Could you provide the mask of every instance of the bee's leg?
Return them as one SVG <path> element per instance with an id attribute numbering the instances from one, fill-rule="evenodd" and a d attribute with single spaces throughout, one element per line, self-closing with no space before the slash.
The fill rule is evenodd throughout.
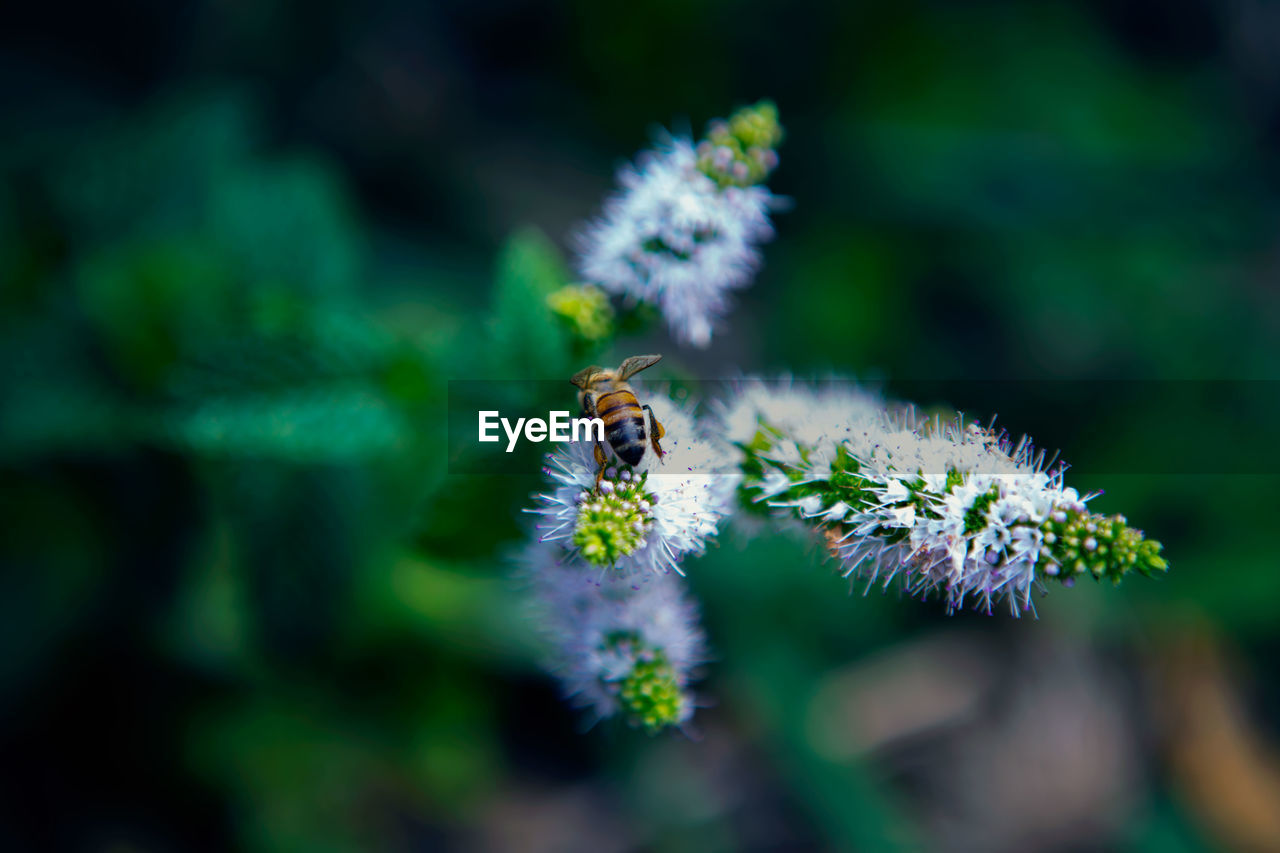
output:
<path id="1" fill-rule="evenodd" d="M 651 406 L 647 405 L 641 406 L 648 414 L 650 422 L 650 426 L 649 435 L 651 444 L 655 452 L 660 459 L 665 455 L 659 444 L 659 439 L 665 436 L 665 429 L 657 419 L 652 410 Z"/>
<path id="2" fill-rule="evenodd" d="M 594 459 L 598 467 L 597 473 L 595 479 L 595 491 L 599 493 L 600 482 L 607 465 L 608 459 L 606 454 L 600 442 L 596 441 L 593 447 L 593 451 Z"/>

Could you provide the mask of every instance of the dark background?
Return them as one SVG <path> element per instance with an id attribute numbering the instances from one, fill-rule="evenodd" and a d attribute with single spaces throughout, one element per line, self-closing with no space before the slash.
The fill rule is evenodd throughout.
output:
<path id="1" fill-rule="evenodd" d="M 6 9 L 0 35 L 0 511 L 0 848 L 84 850 L 302 850 L 1275 849 L 1280 846 L 1276 416 L 1279 378 L 1280 10 L 1268 3 L 568 3 L 25 3 Z M 811 541 L 735 528 L 688 570 L 717 657 L 700 689 L 699 740 L 582 725 L 534 663 L 509 567 L 539 460 L 524 454 L 502 475 L 450 474 L 446 406 L 449 380 L 567 378 L 579 365 L 563 352 L 526 360 L 512 341 L 539 321 L 518 298 L 526 278 L 566 279 L 564 246 L 612 185 L 612 172 L 665 126 L 690 132 L 761 96 L 775 99 L 788 134 L 771 188 L 791 199 L 761 272 L 708 352 L 683 351 L 657 331 L 620 340 L 610 355 L 664 351 L 667 376 L 713 380 L 744 370 L 864 376 L 897 397 L 990 418 L 1077 463 L 1069 481 L 1166 544 L 1168 578 L 1054 591 L 1035 620 L 943 614 L 938 603 L 849 594 Z"/>

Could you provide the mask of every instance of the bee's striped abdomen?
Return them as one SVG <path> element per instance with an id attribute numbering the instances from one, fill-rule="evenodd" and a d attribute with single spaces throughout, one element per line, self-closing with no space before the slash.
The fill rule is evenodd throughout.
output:
<path id="1" fill-rule="evenodd" d="M 602 395 L 595 400 L 597 416 L 603 421 L 605 428 L 605 437 L 620 459 L 630 465 L 637 465 L 643 457 L 646 445 L 645 420 L 637 399 L 631 391 L 620 389 Z"/>

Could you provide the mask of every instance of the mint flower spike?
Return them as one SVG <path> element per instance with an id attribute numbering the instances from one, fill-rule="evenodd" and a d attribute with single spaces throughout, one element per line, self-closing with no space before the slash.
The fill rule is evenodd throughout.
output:
<path id="1" fill-rule="evenodd" d="M 548 455 L 545 471 L 554 489 L 534 496 L 537 505 L 527 510 L 538 515 L 542 541 L 555 542 L 570 550 L 570 557 L 623 576 L 682 571 L 679 564 L 686 556 L 701 554 L 731 508 L 733 496 L 741 475 L 733 463 L 729 446 L 704 432 L 687 409 L 660 393 L 644 396 L 668 432 L 662 443 L 666 455 L 660 461 L 650 447 L 637 467 L 626 465 L 608 450 L 612 462 L 595 490 L 596 467 L 591 442 L 566 443 Z"/>
<path id="2" fill-rule="evenodd" d="M 749 284 L 761 262 L 759 246 L 774 236 L 769 214 L 781 204 L 760 182 L 778 162 L 772 147 L 760 147 L 781 137 L 775 109 L 759 105 L 713 126 L 705 148 L 696 148 L 688 137 L 666 137 L 617 173 L 620 190 L 605 201 L 602 217 L 587 225 L 575 238 L 579 275 L 631 304 L 645 303 L 658 307 L 675 339 L 701 349 L 710 345 L 715 326 L 730 309 L 730 293 Z"/>
<path id="3" fill-rule="evenodd" d="M 545 665 L 558 676 L 565 691 L 575 704 L 588 710 L 594 721 L 618 716 L 651 734 L 673 727 L 686 727 L 694 713 L 695 701 L 689 689 L 694 669 L 707 659 L 706 645 L 695 607 L 684 594 L 680 579 L 674 574 L 645 576 L 637 581 L 591 571 L 564 558 L 564 551 L 553 544 L 535 543 L 527 548 L 521 559 L 532 594 L 532 609 L 545 646 Z"/>
<path id="4" fill-rule="evenodd" d="M 1006 436 L 960 420 L 916 422 L 913 415 L 893 416 L 856 390 L 817 392 L 802 386 L 772 387 L 758 384 L 740 392 L 738 400 L 724 407 L 726 429 L 742 452 L 745 495 L 822 528 L 831 554 L 841 563 L 844 575 L 887 587 L 896 580 L 911 594 L 942 596 L 949 612 L 969 604 L 991 613 L 996 602 L 1004 601 L 1015 616 L 1034 610 L 1030 591 L 1052 577 L 1069 586 L 1084 573 L 1118 582 L 1130 570 L 1149 575 L 1167 569 L 1159 543 L 1146 539 L 1119 516 L 1108 518 L 1088 512 L 1085 498 L 1063 483 L 1064 466 L 1046 468 L 1043 454 L 1024 440 L 1014 444 Z"/>

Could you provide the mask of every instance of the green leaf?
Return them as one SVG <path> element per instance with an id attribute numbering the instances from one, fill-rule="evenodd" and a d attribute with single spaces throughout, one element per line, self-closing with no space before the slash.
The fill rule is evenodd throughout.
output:
<path id="1" fill-rule="evenodd" d="M 492 355 L 496 362 L 492 375 L 496 377 L 546 379 L 571 375 L 571 343 L 569 334 L 551 307 L 549 298 L 568 283 L 569 277 L 565 263 L 559 251 L 543 233 L 527 227 L 515 233 L 506 244 L 498 264 L 492 327 L 493 340 Z"/>
<path id="2" fill-rule="evenodd" d="M 208 95 L 184 95 L 159 104 L 126 125 L 81 134 L 49 178 L 52 198 L 69 225 L 73 237 L 96 240 L 125 235 L 168 233 L 187 229 L 197 222 L 212 186 L 249 156 L 257 134 L 251 112 L 243 99 L 231 93 Z"/>
<path id="3" fill-rule="evenodd" d="M 351 292 L 360 280 L 364 265 L 362 239 L 344 190 L 331 169 L 315 161 L 300 160 L 279 164 L 261 164 L 238 170 L 216 185 L 210 199 L 207 226 L 212 244 L 225 254 L 233 268 L 250 287 L 282 287 L 290 291 L 319 296 Z"/>
<path id="4" fill-rule="evenodd" d="M 234 298 L 229 270 L 199 241 L 183 237 L 123 244 L 90 256 L 77 272 L 76 282 L 81 308 L 100 337 L 113 368 L 140 388 L 155 389 L 191 342 L 218 335 L 232 319 Z"/>
<path id="5" fill-rule="evenodd" d="M 297 462 L 332 462 L 393 454 L 407 444 L 408 430 L 399 412 L 373 389 L 358 383 L 336 383 L 299 389 L 205 399 L 192 410 L 169 417 L 167 434 L 179 446 L 199 454 L 274 459 Z"/>

